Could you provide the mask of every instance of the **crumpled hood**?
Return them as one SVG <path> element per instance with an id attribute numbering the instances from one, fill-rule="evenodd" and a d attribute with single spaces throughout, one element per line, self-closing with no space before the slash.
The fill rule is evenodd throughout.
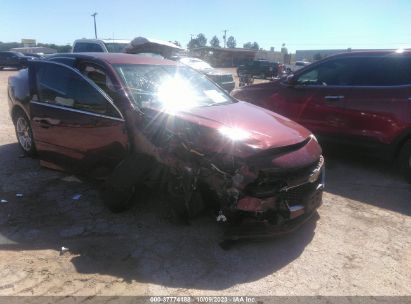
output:
<path id="1" fill-rule="evenodd" d="M 212 152 L 227 153 L 241 157 L 248 157 L 265 150 L 292 145 L 303 142 L 310 136 L 311 132 L 294 122 L 282 116 L 270 111 L 245 102 L 240 101 L 235 103 L 193 108 L 187 111 L 175 113 L 173 119 L 182 120 L 194 125 L 191 129 L 197 128 L 202 131 L 196 133 L 196 146 L 205 152 Z M 233 141 L 221 133 L 221 128 L 229 129 L 232 128 L 239 129 L 248 134 L 248 138 L 241 140 Z M 184 132 L 190 132 L 186 126 Z M 173 131 L 181 133 L 182 129 Z M 175 127 L 181 124 L 172 124 Z"/>

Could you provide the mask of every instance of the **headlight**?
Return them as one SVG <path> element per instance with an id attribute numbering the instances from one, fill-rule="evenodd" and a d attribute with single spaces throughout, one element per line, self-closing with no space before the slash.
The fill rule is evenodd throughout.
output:
<path id="1" fill-rule="evenodd" d="M 248 132 L 239 128 L 233 127 L 221 127 L 218 132 L 231 140 L 235 141 L 239 141 L 244 140 L 250 137 L 251 134 Z"/>

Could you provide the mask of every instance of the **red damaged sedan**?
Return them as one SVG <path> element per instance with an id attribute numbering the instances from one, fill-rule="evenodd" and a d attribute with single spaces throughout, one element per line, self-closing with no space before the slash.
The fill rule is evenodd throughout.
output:
<path id="1" fill-rule="evenodd" d="M 83 53 L 79 54 L 60 54 L 46 60 L 31 61 L 28 68 L 11 77 L 8 90 L 10 110 L 20 147 L 29 155 L 37 155 L 44 165 L 52 168 L 106 178 L 101 197 L 112 211 L 120 211 L 126 209 L 143 184 L 161 190 L 180 215 L 193 216 L 209 206 L 216 211 L 217 221 L 231 223 L 233 228 L 253 223 L 268 229 L 231 230 L 230 238 L 270 235 L 292 230 L 309 218 L 321 203 L 324 184 L 324 162 L 317 139 L 306 129 L 290 120 L 272 112 L 232 98 L 202 74 L 172 61 L 127 54 Z"/>

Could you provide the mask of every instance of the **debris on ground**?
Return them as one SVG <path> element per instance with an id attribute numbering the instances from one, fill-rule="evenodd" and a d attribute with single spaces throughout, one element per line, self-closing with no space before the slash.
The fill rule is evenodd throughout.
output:
<path id="1" fill-rule="evenodd" d="M 60 251 L 60 255 L 62 255 L 66 253 L 67 252 L 69 252 L 69 248 L 62 246 Z"/>
<path id="2" fill-rule="evenodd" d="M 66 177 L 62 178 L 62 181 L 69 182 L 73 182 L 82 183 L 82 181 L 80 179 L 73 175 L 69 175 L 71 176 L 64 176 Z"/>
<path id="3" fill-rule="evenodd" d="M 79 200 L 80 199 L 82 195 L 81 194 L 77 194 L 73 196 L 72 199 L 75 200 Z"/>
<path id="4" fill-rule="evenodd" d="M 227 220 L 226 216 L 224 215 L 222 211 L 220 211 L 219 214 L 216 219 L 217 222 L 226 222 Z"/>

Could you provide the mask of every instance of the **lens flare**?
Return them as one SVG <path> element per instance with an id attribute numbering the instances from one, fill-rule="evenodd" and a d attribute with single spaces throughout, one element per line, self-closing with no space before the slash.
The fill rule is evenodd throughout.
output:
<path id="1" fill-rule="evenodd" d="M 158 99 L 161 103 L 165 111 L 171 113 L 175 113 L 179 111 L 186 110 L 191 108 L 197 106 L 196 100 L 198 100 L 196 93 L 193 89 L 189 82 L 185 80 L 178 76 L 174 77 L 166 80 L 160 85 L 157 93 Z"/>
<path id="2" fill-rule="evenodd" d="M 244 140 L 250 137 L 251 134 L 248 132 L 242 129 L 235 127 L 221 127 L 219 130 L 220 133 L 231 140 L 236 141 Z"/>

